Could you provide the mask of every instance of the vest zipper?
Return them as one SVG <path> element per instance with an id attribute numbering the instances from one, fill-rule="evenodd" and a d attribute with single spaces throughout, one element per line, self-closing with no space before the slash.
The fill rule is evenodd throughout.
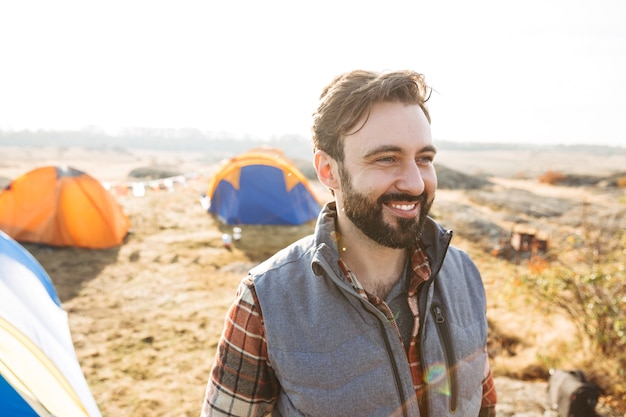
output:
<path id="1" fill-rule="evenodd" d="M 420 317 L 426 317 L 426 307 L 428 303 L 428 297 L 429 289 L 435 282 L 444 262 L 453 234 L 450 229 L 443 234 L 439 236 L 440 246 L 434 253 L 427 250 L 426 253 L 431 263 L 431 276 L 429 280 L 424 283 L 418 293 L 419 304 L 419 311 Z M 423 330 L 426 320 L 422 318 L 420 324 L 418 335 L 419 342 L 421 347 L 420 352 L 422 372 L 426 372 L 425 367 L 427 363 L 425 359 L 425 349 L 424 345 Z M 430 410 L 431 406 L 428 395 L 421 395 L 425 409 Z M 457 406 L 456 404 L 458 400 L 454 399 L 454 409 L 456 410 Z M 438 332 L 440 332 L 438 324 L 437 326 Z M 441 255 L 440 258 L 434 257 Z M 446 361 L 448 355 L 446 352 Z M 447 351 L 444 346 L 444 351 Z M 452 410 L 452 403 L 450 407 Z"/>
<path id="2" fill-rule="evenodd" d="M 391 345 L 385 326 L 389 321 L 383 313 L 362 297 L 353 291 L 355 290 L 349 291 L 345 285 L 341 280 L 335 280 L 339 287 L 344 289 L 351 297 L 356 297 L 364 306 L 366 311 L 374 316 L 379 325 L 380 330 L 382 335 L 388 357 L 391 364 L 396 388 L 402 409 L 402 415 L 405 417 L 409 417 L 405 394 L 397 363 L 394 357 Z M 330 267 L 326 266 L 326 272 L 330 277 L 335 276 Z M 396 324 L 395 329 L 396 333 L 400 334 Z"/>
<path id="3" fill-rule="evenodd" d="M 393 355 L 391 346 L 387 334 L 385 327 L 385 323 L 379 319 L 378 321 L 385 344 L 389 359 L 391 363 L 393 371 L 396 386 L 400 399 L 402 409 L 403 413 L 403 416 L 408 417 L 407 410 L 406 400 L 396 361 Z"/>
<path id="4" fill-rule="evenodd" d="M 456 361 L 454 353 L 453 344 L 449 326 L 442 309 L 441 305 L 437 303 L 433 303 L 431 310 L 434 315 L 437 330 L 443 345 L 445 357 L 448 379 L 450 386 L 450 411 L 455 412 L 458 405 L 458 379 Z"/>

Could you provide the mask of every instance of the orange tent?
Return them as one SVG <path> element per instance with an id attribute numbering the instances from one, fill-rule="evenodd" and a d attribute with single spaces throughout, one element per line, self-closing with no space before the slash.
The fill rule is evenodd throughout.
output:
<path id="1" fill-rule="evenodd" d="M 95 249 L 102 249 L 120 245 L 130 228 L 130 221 L 113 197 L 100 182 L 87 174 L 74 168 L 49 166 L 35 169 L 14 180 L 0 195 L 0 229 L 17 241 L 41 243 L 56 246 L 72 246 Z"/>

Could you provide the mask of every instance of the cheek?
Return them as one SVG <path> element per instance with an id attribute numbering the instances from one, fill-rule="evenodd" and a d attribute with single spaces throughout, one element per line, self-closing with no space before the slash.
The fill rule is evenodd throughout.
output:
<path id="1" fill-rule="evenodd" d="M 438 184 L 437 176 L 434 167 L 432 167 L 432 168 L 423 173 L 422 178 L 424 182 L 425 191 L 426 189 L 430 194 L 434 193 L 437 188 Z"/>
<path id="2" fill-rule="evenodd" d="M 353 188 L 362 194 L 368 195 L 371 197 L 376 198 L 389 190 L 393 183 L 382 175 L 359 175 L 358 177 L 354 178 L 352 182 Z"/>

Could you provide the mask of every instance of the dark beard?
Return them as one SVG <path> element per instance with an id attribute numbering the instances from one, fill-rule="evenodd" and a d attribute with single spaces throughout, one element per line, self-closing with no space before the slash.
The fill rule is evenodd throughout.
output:
<path id="1" fill-rule="evenodd" d="M 375 202 L 353 189 L 349 174 L 341 167 L 341 181 L 343 204 L 345 214 L 366 236 L 383 246 L 398 249 L 415 247 L 417 240 L 421 237 L 426 219 L 432 203 L 423 192 L 419 197 L 400 193 L 382 195 Z M 386 222 L 383 218 L 383 204 L 390 201 L 400 201 L 409 203 L 418 202 L 420 206 L 420 212 L 418 218 L 395 218 L 395 225 Z"/>

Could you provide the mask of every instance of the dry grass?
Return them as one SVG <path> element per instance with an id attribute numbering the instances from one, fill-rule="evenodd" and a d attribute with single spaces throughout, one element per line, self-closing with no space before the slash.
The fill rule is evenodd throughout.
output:
<path id="1" fill-rule="evenodd" d="M 91 251 L 72 248 L 48 248 L 30 244 L 25 245 L 48 271 L 68 312 L 77 355 L 95 398 L 105 416 L 196 416 L 199 412 L 206 382 L 225 314 L 240 280 L 248 268 L 290 242 L 311 232 L 313 224 L 296 227 L 244 227 L 242 240 L 229 249 L 222 247 L 221 234 L 230 229 L 219 224 L 200 207 L 199 200 L 214 169 L 201 163 L 202 155 L 147 152 L 91 152 L 75 149 L 38 149 L 26 151 L 17 148 L 2 150 L 3 156 L 10 155 L 0 166 L 0 177 L 13 178 L 39 165 L 65 163 L 87 172 L 102 180 L 124 180 L 132 169 L 148 165 L 172 166 L 181 172 L 197 174 L 185 187 L 177 185 L 173 192 L 152 191 L 142 198 L 119 194 L 118 199 L 131 219 L 134 231 L 120 248 L 101 251 Z M 585 363 L 585 349 L 571 332 L 571 323 L 537 301 L 522 289 L 517 278 L 525 266 L 490 257 L 479 242 L 464 238 L 463 230 L 458 230 L 454 242 L 471 253 L 483 274 L 489 298 L 489 317 L 492 328 L 491 353 L 496 374 L 539 378 L 555 358 L 563 358 L 561 365 Z M 438 194 L 443 204 L 462 198 L 457 191 L 442 191 Z M 321 187 L 317 186 L 323 199 L 329 197 Z M 532 180 L 517 180 L 532 188 Z"/>

